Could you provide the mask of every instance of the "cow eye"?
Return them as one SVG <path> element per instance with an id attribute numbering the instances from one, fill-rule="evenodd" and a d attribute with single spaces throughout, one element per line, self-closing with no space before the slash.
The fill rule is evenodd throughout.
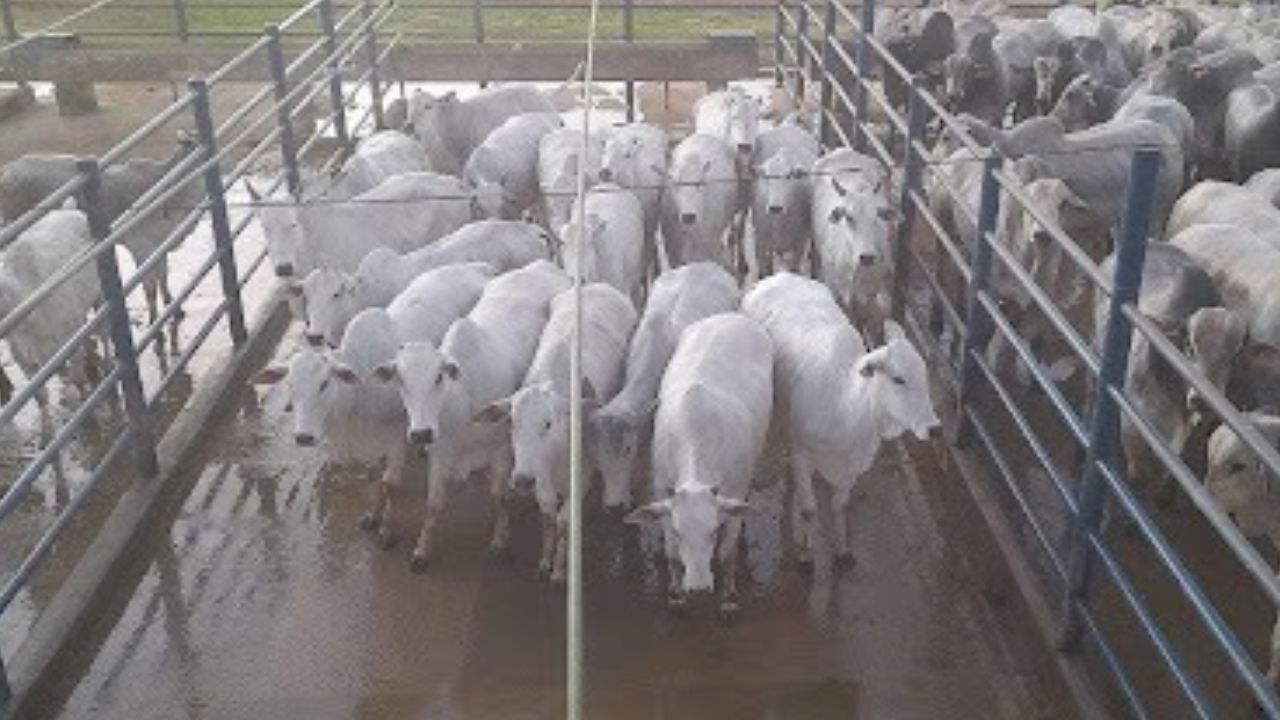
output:
<path id="1" fill-rule="evenodd" d="M 439 387 L 443 381 L 444 377 L 444 373 L 438 373 L 434 384 Z"/>
<path id="2" fill-rule="evenodd" d="M 552 424 L 550 420 L 546 420 L 543 424 L 543 429 L 542 427 L 544 433 L 549 432 L 551 429 Z"/>
<path id="3" fill-rule="evenodd" d="M 906 379 L 902 377 L 898 376 L 892 376 L 892 381 L 897 385 L 902 386 L 906 386 Z"/>
<path id="4" fill-rule="evenodd" d="M 340 291 L 335 291 L 332 296 L 333 299 L 337 299 L 341 296 L 341 291 L 339 290 Z"/>
<path id="5" fill-rule="evenodd" d="M 1237 462 L 1231 463 L 1228 467 L 1228 474 L 1238 474 L 1243 472 L 1247 469 L 1247 465 L 1244 463 Z"/>
<path id="6" fill-rule="evenodd" d="M 834 223 L 838 223 L 842 221 L 844 217 L 843 207 L 837 207 L 833 209 L 829 217 L 830 222 Z"/>
<path id="7" fill-rule="evenodd" d="M 326 391 L 329 386 L 330 382 L 327 378 L 320 384 L 319 391 L 323 393 Z"/>

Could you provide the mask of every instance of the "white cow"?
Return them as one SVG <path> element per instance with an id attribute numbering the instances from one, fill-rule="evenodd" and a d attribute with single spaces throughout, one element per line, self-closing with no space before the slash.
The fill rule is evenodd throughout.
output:
<path id="1" fill-rule="evenodd" d="M 451 485 L 465 480 L 475 470 L 488 469 L 497 512 L 492 544 L 493 551 L 504 551 L 508 546 L 508 525 L 502 497 L 512 463 L 509 435 L 500 427 L 472 421 L 477 413 L 492 402 L 511 395 L 521 384 L 549 315 L 550 300 L 570 285 L 566 274 L 548 261 L 541 260 L 491 280 L 473 311 L 453 324 L 438 347 L 431 343 L 410 343 L 401 348 L 392 361 L 379 368 L 376 377 L 397 387 L 409 416 L 409 440 L 428 451 L 428 480 L 426 513 L 413 555 L 412 567 L 419 572 L 427 569 L 434 531 Z"/>
<path id="2" fill-rule="evenodd" d="M 534 205 L 540 196 L 538 179 L 540 142 L 544 136 L 564 126 L 559 115 L 552 113 L 529 113 L 511 117 L 498 127 L 472 153 L 463 169 L 463 178 L 475 192 L 477 209 L 481 215 L 494 218 L 518 219 L 522 212 Z"/>
<path id="3" fill-rule="evenodd" d="M 418 276 L 432 269 L 457 263 L 474 262 L 488 263 L 500 274 L 549 256 L 549 237 L 544 229 L 523 221 L 483 220 L 469 223 L 427 247 L 404 254 L 386 247 L 375 248 L 363 258 L 354 273 L 328 268 L 314 269 L 297 289 L 302 293 L 308 338 L 314 344 L 325 342 L 336 345 L 347 323 L 356 313 L 365 308 L 386 306 Z"/>
<path id="4" fill-rule="evenodd" d="M 546 95 L 531 85 L 517 84 L 490 89 L 465 100 L 459 99 L 453 91 L 437 98 L 425 92 L 417 92 L 409 99 L 406 131 L 411 132 L 422 142 L 430 159 L 431 167 L 439 172 L 458 175 L 474 149 L 482 143 L 490 133 L 510 117 L 524 113 L 556 112 L 552 102 Z"/>
<path id="5" fill-rule="evenodd" d="M 1261 458 L 1248 448 L 1233 429 L 1224 424 L 1213 433 L 1208 442 L 1208 467 L 1206 486 L 1222 509 L 1232 517 L 1246 536 L 1267 536 L 1275 547 L 1280 547 L 1280 503 L 1276 502 L 1275 485 L 1280 479 L 1268 470 Z M 1245 416 L 1272 447 L 1280 448 L 1280 418 L 1273 414 L 1251 413 Z M 1273 627 L 1266 677 L 1273 687 L 1280 681 L 1280 616 Z"/>
<path id="6" fill-rule="evenodd" d="M 538 178 L 543 204 L 543 215 L 548 228 L 556 231 L 571 220 L 571 210 L 577 187 L 577 175 L 582 166 L 583 134 L 580 129 L 562 128 L 548 133 L 541 138 L 538 155 Z M 587 140 L 587 160 L 584 170 L 589 188 L 599 179 L 603 162 L 605 143 L 603 135 L 592 133 Z"/>
<path id="7" fill-rule="evenodd" d="M 682 606 L 688 592 L 713 589 L 712 559 L 714 554 L 720 562 L 721 612 L 731 616 L 738 611 L 736 576 L 739 538 L 756 464 L 765 444 L 773 406 L 774 347 L 766 331 L 756 321 L 737 313 L 723 313 L 697 322 L 686 329 L 663 378 L 655 420 L 652 459 L 654 501 L 631 512 L 626 521 L 634 523 L 662 521 L 669 572 L 668 604 Z"/>
<path id="8" fill-rule="evenodd" d="M 733 87 L 726 90 L 713 92 L 699 99 L 694 108 L 696 132 L 713 136 L 724 142 L 745 160 L 750 158 L 759 130 L 761 109 L 759 101 L 749 95 L 740 87 Z"/>
<path id="9" fill-rule="evenodd" d="M 786 269 L 797 271 L 809 248 L 811 233 L 809 172 L 820 155 L 819 143 L 812 133 L 796 125 L 783 125 L 760 134 L 757 139 L 753 158 L 752 215 L 757 268 L 760 278 L 772 274 L 774 256 L 783 256 Z"/>
<path id="10" fill-rule="evenodd" d="M 271 368 L 260 373 L 255 381 L 266 385 L 288 378 L 295 415 L 294 432 L 298 444 L 311 446 L 324 439 L 328 456 L 340 461 L 388 462 L 376 495 L 373 507 L 361 523 L 368 530 L 379 530 L 385 548 L 395 541 L 394 502 L 401 490 L 411 457 L 404 408 L 394 390 L 373 378 L 373 374 L 396 356 L 399 347 L 409 343 L 438 343 L 453 322 L 473 308 L 495 271 L 484 263 L 469 263 L 440 268 L 420 276 L 385 308 L 369 308 L 357 314 L 348 325 L 336 350 L 305 349 L 295 356 L 288 367 Z"/>
<path id="11" fill-rule="evenodd" d="M 839 149 L 826 154 L 814 164 L 812 176 L 812 227 L 822 280 L 829 286 L 844 309 L 854 317 L 865 332 L 876 332 L 888 315 L 889 287 L 893 272 L 894 260 L 890 247 L 890 224 L 896 215 L 889 200 L 890 178 L 882 165 L 872 158 L 848 149 Z"/>
<path id="12" fill-rule="evenodd" d="M 733 272 L 735 268 L 725 237 L 738 209 L 738 176 L 733 152 L 727 144 L 714 136 L 699 133 L 690 136 L 675 147 L 668 169 L 668 187 L 662 198 L 661 228 L 668 259 L 672 267 L 703 260 L 716 262 Z"/>
<path id="13" fill-rule="evenodd" d="M 819 473 L 831 487 L 834 522 L 834 549 L 838 563 L 850 563 L 853 559 L 848 536 L 848 504 L 855 481 L 871 467 L 882 442 L 910 431 L 923 440 L 939 423 L 930 399 L 928 374 L 924 359 L 894 323 L 886 323 L 887 344 L 868 353 L 860 336 L 847 320 L 827 288 L 815 281 L 783 272 L 760 282 L 743 300 L 743 312 L 759 321 L 768 331 L 776 347 L 778 396 L 787 406 L 789 448 L 793 479 L 793 525 L 796 543 L 802 561 L 808 560 L 813 546 L 813 522 L 816 515 L 816 501 L 812 485 L 812 474 Z"/>
<path id="14" fill-rule="evenodd" d="M 1244 227 L 1260 238 L 1280 248 L 1280 210 L 1259 192 L 1227 182 L 1213 181 L 1202 181 L 1183 194 L 1174 205 L 1167 224 L 1167 237 L 1173 237 L 1183 230 L 1195 225 L 1212 224 L 1229 224 Z"/>
<path id="15" fill-rule="evenodd" d="M 246 188 L 255 203 L 261 203 L 255 210 L 267 241 L 268 249 L 276 274 L 282 278 L 303 277 L 310 268 L 294 268 L 292 264 L 307 241 L 301 215 L 306 212 L 299 201 L 331 202 L 350 199 L 374 189 L 393 176 L 405 172 L 417 172 L 429 170 L 422 146 L 400 132 L 389 131 L 374 134 L 361 142 L 336 176 L 331 179 L 321 179 L 310 173 L 304 173 L 301 198 L 290 197 L 283 187 L 266 199 L 246 179 Z"/>
<path id="16" fill-rule="evenodd" d="M 297 206 L 292 215 L 299 232 L 266 232 L 268 250 L 277 276 L 284 278 L 302 278 L 315 268 L 354 270 L 373 247 L 383 246 L 402 252 L 424 247 L 472 221 L 471 191 L 458 178 L 427 172 L 415 172 L 393 176 L 376 187 L 343 203 L 323 199 Z M 266 230 L 270 215 L 262 216 Z"/>
<path id="17" fill-rule="evenodd" d="M 75 258 L 88 250 L 94 244 L 85 215 L 77 210 L 62 209 L 49 212 L 22 233 L 0 253 L 0 318 L 8 316 L 18 305 Z M 6 335 L 14 361 L 28 378 L 36 374 L 85 323 L 88 314 L 102 297 L 95 264 L 91 262 L 56 288 Z M 84 392 L 94 380 L 94 357 L 91 337 L 63 366 L 62 373 Z M 43 386 L 35 395 L 40 411 L 42 441 L 47 441 L 52 430 L 48 409 L 47 389 Z"/>
<path id="18" fill-rule="evenodd" d="M 645 276 L 643 210 L 639 200 L 630 191 L 610 183 L 604 183 L 590 190 L 585 197 L 585 233 L 578 226 L 576 201 L 573 213 L 575 220 L 564 227 L 560 234 L 564 242 L 562 263 L 572 276 L 580 272 L 584 282 L 606 282 L 638 302 L 642 302 Z"/>
<path id="19" fill-rule="evenodd" d="M 542 515 L 543 537 L 540 571 L 557 584 L 565 581 L 569 485 L 570 352 L 574 326 L 574 294 L 572 288 L 557 295 L 551 303 L 551 314 L 521 388 L 510 397 L 490 405 L 477 416 L 481 422 L 498 422 L 510 428 L 514 459 L 511 486 L 517 493 L 534 495 Z M 628 342 L 636 321 L 636 311 L 626 296 L 607 284 L 595 283 L 582 287 L 582 374 L 584 405 L 613 398 L 622 384 Z M 589 462 L 584 465 L 582 489 L 584 496 L 591 470 Z"/>
<path id="20" fill-rule="evenodd" d="M 603 499 L 605 507 L 621 509 L 630 506 L 635 460 L 642 444 L 649 439 L 650 424 L 663 374 L 685 328 L 709 316 L 733 310 L 737 307 L 740 295 L 736 279 L 715 263 L 699 262 L 668 270 L 656 279 L 628 352 L 625 384 L 619 393 L 590 415 L 587 426 L 588 450 L 603 479 Z"/>
<path id="21" fill-rule="evenodd" d="M 614 130 L 606 141 L 600 177 L 602 181 L 613 182 L 632 191 L 640 200 L 644 210 L 646 247 L 646 267 L 657 273 L 656 234 L 660 223 L 662 191 L 667 178 L 667 137 L 663 130 L 653 125 L 642 123 L 630 123 Z"/>

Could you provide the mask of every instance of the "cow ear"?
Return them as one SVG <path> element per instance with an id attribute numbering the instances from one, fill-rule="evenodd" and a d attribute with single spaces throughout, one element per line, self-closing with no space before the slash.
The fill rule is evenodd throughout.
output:
<path id="1" fill-rule="evenodd" d="M 398 369 L 394 363 L 386 363 L 376 367 L 373 373 L 373 377 L 379 381 L 384 382 L 392 382 L 398 378 Z"/>
<path id="2" fill-rule="evenodd" d="M 246 178 L 244 182 L 247 192 L 254 203 L 261 202 L 262 196 L 254 187 L 250 181 Z"/>
<path id="3" fill-rule="evenodd" d="M 287 285 L 287 289 L 286 292 L 292 296 L 296 297 L 300 297 L 304 296 L 304 286 L 300 283 L 293 282 Z"/>
<path id="4" fill-rule="evenodd" d="M 648 524 L 656 522 L 669 515 L 671 509 L 669 500 L 662 500 L 638 507 L 633 510 L 624 517 L 624 523 L 636 525 Z"/>
<path id="5" fill-rule="evenodd" d="M 457 380 L 460 374 L 460 368 L 453 360 L 446 360 L 442 366 L 442 372 L 452 380 Z"/>
<path id="6" fill-rule="evenodd" d="M 837 178 L 833 176 L 830 181 L 832 187 L 839 196 L 843 197 L 847 195 L 847 189 L 841 184 Z"/>
<path id="7" fill-rule="evenodd" d="M 331 371 L 332 376 L 342 382 L 349 385 L 355 385 L 360 383 L 360 377 L 353 368 L 343 364 L 336 364 Z"/>
<path id="8" fill-rule="evenodd" d="M 715 501 L 719 511 L 722 515 L 733 518 L 740 518 L 751 510 L 750 504 L 746 501 L 727 498 L 716 494 Z"/>
<path id="9" fill-rule="evenodd" d="M 264 369 L 253 376 L 251 382 L 256 385 L 274 385 L 284 378 L 287 374 L 287 368 L 280 366 L 273 366 Z"/>
<path id="10" fill-rule="evenodd" d="M 499 423 L 508 421 L 510 417 L 511 407 L 511 402 L 510 397 L 491 403 L 476 414 L 475 421 L 483 423 Z"/>

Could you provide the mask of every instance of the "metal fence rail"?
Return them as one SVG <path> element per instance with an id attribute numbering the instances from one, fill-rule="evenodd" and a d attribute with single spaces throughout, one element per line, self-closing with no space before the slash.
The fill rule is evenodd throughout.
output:
<path id="1" fill-rule="evenodd" d="M 299 158 L 327 136 L 335 136 L 339 147 L 327 164 L 339 162 L 349 150 L 349 140 L 368 126 L 367 121 L 347 119 L 347 103 L 361 91 L 380 99 L 379 74 L 368 64 L 382 61 L 391 45 L 378 39 L 393 9 L 393 0 L 365 1 L 341 13 L 333 0 L 312 0 L 278 24 L 269 25 L 257 40 L 209 77 L 192 79 L 184 95 L 98 158 L 81 159 L 75 175 L 33 209 L 0 229 L 0 250 L 12 243 L 73 196 L 89 221 L 93 243 L 0 319 L 0 337 L 9 337 L 57 298 L 65 283 L 82 281 L 84 270 L 94 266 L 104 301 L 53 355 L 15 390 L 0 410 L 0 424 L 12 423 L 20 412 L 53 390 L 50 383 L 105 337 L 111 349 L 109 366 L 0 496 L 0 523 L 7 523 L 39 478 L 58 471 L 58 458 L 96 417 L 120 415 L 119 400 L 123 398 L 123 419 L 70 498 L 0 588 L 0 614 L 4 613 L 37 573 L 50 552 L 108 475 L 126 471 L 148 479 L 156 474 L 155 448 L 163 406 L 171 401 L 175 382 L 195 358 L 216 352 L 207 341 L 224 324 L 235 348 L 247 341 L 243 289 L 265 263 L 265 248 L 246 262 L 237 262 L 251 214 L 232 220 L 225 194 L 265 152 L 279 151 L 283 165 L 282 177 L 266 190 L 274 193 L 283 183 L 295 192 L 300 190 Z M 179 155 L 159 180 L 114 217 L 109 217 L 102 195 L 103 172 L 135 155 L 142 144 L 172 130 L 175 123 L 195 128 L 190 150 Z M 152 320 L 139 330 L 130 324 L 129 298 L 156 276 L 169 252 L 188 245 L 193 228 L 207 221 L 213 239 L 212 250 Z M 196 331 L 148 384 L 140 370 L 142 351 L 159 345 L 184 305 L 215 270 L 222 296 L 211 311 L 199 317 Z M 212 110 L 223 80 L 237 65 L 267 57 L 273 80 L 219 122 Z M 135 272 L 124 274 L 116 263 L 116 248 L 168 212 L 166 233 L 150 256 L 138 258 Z M 314 129 L 297 124 L 308 103 L 323 92 L 330 100 L 328 117 Z M 8 679 L 0 656 L 0 709 L 9 699 Z M 313 24 L 325 30 L 318 39 L 298 38 L 298 29 Z M 133 465 L 123 464 L 126 449 L 133 453 Z"/>
<path id="2" fill-rule="evenodd" d="M 1148 228 L 1159 148 L 1129 148 L 1133 159 L 1113 272 L 1108 278 L 1087 251 L 1031 201 L 998 153 L 981 146 L 910 70 L 874 37 L 875 9 L 870 2 L 858 12 L 833 0 L 777 0 L 774 78 L 813 116 L 826 146 L 849 145 L 896 169 L 902 219 L 895 240 L 894 313 L 914 328 L 939 361 L 939 380 L 958 402 L 957 446 L 980 452 L 1008 501 L 1006 511 L 1028 538 L 1025 554 L 1039 567 L 1042 593 L 1061 615 L 1060 648 L 1108 680 L 1117 703 L 1139 718 L 1189 715 L 1206 719 L 1229 716 L 1220 678 L 1207 675 L 1189 659 L 1213 653 L 1236 686 L 1265 717 L 1280 718 L 1280 701 L 1265 674 L 1269 635 L 1243 637 L 1205 588 L 1198 569 L 1182 555 L 1167 526 L 1126 474 L 1119 441 L 1122 422 L 1153 452 L 1254 591 L 1273 609 L 1280 608 L 1280 584 L 1273 569 L 1212 498 L 1203 481 L 1124 385 L 1131 344 L 1141 337 L 1187 386 L 1202 394 L 1215 419 L 1233 430 L 1272 479 L 1280 477 L 1280 455 L 1171 340 L 1137 309 L 1149 236 L 1159 237 L 1162 228 Z M 1104 328 L 1083 328 L 1058 302 L 998 223 L 1002 207 L 1036 222 L 1064 263 L 1109 310 Z M 1175 623 L 1148 596 L 1150 579 L 1125 558 L 1137 552 L 1190 610 L 1191 624 Z M 1064 352 L 1084 369 L 1086 392 L 1070 392 L 1049 376 L 1051 350 Z M 1031 393 L 991 362 L 991 342 L 1003 343 L 1025 370 Z M 943 128 L 965 151 L 952 158 L 933 157 L 926 146 L 928 125 Z M 1182 701 L 1177 709 L 1156 706 L 1151 681 L 1137 678 L 1152 666 L 1163 668 L 1166 688 Z M 981 201 L 972 208 L 954 185 L 959 172 L 981 172 Z M 1137 535 L 1122 551 L 1103 522 L 1107 510 Z M 1050 343 L 1024 336 L 1029 313 L 1043 320 Z M 936 216 L 929 201 L 948 196 L 956 223 Z M 886 85 L 905 87 L 905 108 L 889 103 Z M 1019 308 L 1009 307 L 1010 286 L 1022 296 Z M 867 119 L 873 115 L 885 119 L 878 128 Z"/>

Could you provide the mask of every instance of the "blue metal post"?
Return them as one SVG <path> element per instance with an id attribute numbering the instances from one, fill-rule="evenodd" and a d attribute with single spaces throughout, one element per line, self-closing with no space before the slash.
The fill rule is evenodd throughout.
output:
<path id="1" fill-rule="evenodd" d="M 892 298 L 892 314 L 902 320 L 905 310 L 908 274 L 908 261 L 916 216 L 916 209 L 911 197 L 912 192 L 919 192 L 922 188 L 924 158 L 916 151 L 915 144 L 923 140 L 928 113 L 928 107 L 922 97 L 922 78 L 916 74 L 911 80 L 908 113 L 908 135 L 904 148 L 904 178 L 898 204 L 902 215 L 897 231 L 897 245 L 895 255 L 895 268 Z M 860 127 L 860 122 L 854 121 L 854 127 Z"/>
<path id="2" fill-rule="evenodd" d="M 624 39 L 629 43 L 634 42 L 634 11 L 633 0 L 624 0 L 623 9 Z M 627 122 L 633 122 L 635 118 L 635 83 L 633 79 L 628 78 L 625 82 L 624 88 Z"/>
<path id="3" fill-rule="evenodd" d="M 338 59 L 332 0 L 322 0 L 318 8 L 321 27 L 324 34 L 325 50 L 329 72 L 329 87 L 334 134 L 344 146 L 349 145 L 350 140 L 347 127 L 340 63 Z"/>
<path id="4" fill-rule="evenodd" d="M 962 408 L 971 401 L 974 388 L 979 379 L 976 355 L 980 353 L 990 336 L 989 321 L 980 299 L 989 289 L 993 258 L 991 240 L 999 215 L 1000 187 L 994 175 L 1002 166 L 1002 157 L 993 154 L 984 159 L 980 204 L 974 252 L 971 268 L 971 279 L 968 291 L 961 361 L 959 400 L 961 411 L 956 444 L 964 448 L 969 442 L 971 431 Z"/>
<path id="5" fill-rule="evenodd" d="M 189 30 L 187 14 L 186 13 L 185 0 L 172 0 L 175 24 L 178 35 L 181 42 L 186 43 L 189 39 Z"/>
<path id="6" fill-rule="evenodd" d="M 370 23 L 366 31 L 366 54 L 369 67 L 369 76 L 370 92 L 375 129 L 384 129 L 383 106 L 382 92 L 379 69 L 379 62 L 375 23 Z M 361 0 L 361 10 L 362 18 L 367 21 L 373 15 L 374 9 L 372 0 Z"/>
<path id="7" fill-rule="evenodd" d="M 1100 368 L 1094 393 L 1089 439 L 1068 564 L 1068 584 L 1060 645 L 1063 650 L 1078 649 L 1082 631 L 1080 619 L 1075 607 L 1078 602 L 1087 602 L 1093 556 L 1088 551 L 1088 536 L 1098 529 L 1107 492 L 1106 479 L 1098 467 L 1101 462 L 1112 466 L 1116 461 L 1119 430 L 1119 410 L 1111 392 L 1123 386 L 1127 368 L 1132 335 L 1131 324 L 1123 312 L 1124 306 L 1137 303 L 1142 283 L 1150 220 L 1160 156 L 1156 149 L 1143 149 L 1135 153 L 1131 167 L 1120 244 L 1118 248 Z"/>
<path id="8" fill-rule="evenodd" d="M 783 37 L 785 32 L 786 0 L 777 0 L 774 36 L 774 60 L 775 64 L 774 75 L 775 86 L 779 88 L 783 87 L 785 80 L 785 57 L 783 43 Z M 0 3 L 4 3 L 8 0 L 0 0 Z"/>
<path id="9" fill-rule="evenodd" d="M 5 38 L 7 42 L 14 42 L 20 38 L 17 28 L 11 4 L 11 0 L 0 0 L 0 19 L 3 23 L 3 27 L 5 34 Z"/>
<path id="10" fill-rule="evenodd" d="M 148 411 L 137 361 L 137 352 L 132 333 L 127 305 L 114 247 L 97 252 L 97 269 L 103 298 L 108 308 L 107 321 L 116 362 L 120 370 L 120 383 L 129 424 L 134 434 L 134 449 L 139 471 L 143 477 L 152 478 L 158 473 L 158 465 L 148 419 Z M 77 161 L 77 171 L 85 177 L 85 183 L 80 192 L 79 205 L 88 222 L 90 233 L 96 244 L 111 235 L 111 224 L 107 219 L 100 200 L 101 169 L 96 159 L 89 158 Z"/>
<path id="11" fill-rule="evenodd" d="M 280 150 L 289 192 L 296 198 L 301 196 L 301 181 L 293 131 L 292 104 L 287 98 L 289 91 L 286 69 L 281 42 L 281 31 L 277 24 L 266 25 L 265 32 L 268 38 L 267 53 L 270 73 L 272 78 L 276 109 L 277 122 L 280 132 Z"/>
<path id="12" fill-rule="evenodd" d="M 866 136 L 861 124 L 866 117 L 867 94 L 864 83 L 870 81 L 872 55 L 868 38 L 873 36 L 875 28 L 875 0 L 862 0 L 860 28 L 856 34 L 857 44 L 855 51 L 855 60 L 859 82 L 854 86 L 855 120 L 855 134 L 853 138 L 855 149 L 865 153 L 867 143 Z"/>
<path id="13" fill-rule="evenodd" d="M 810 9 L 807 0 L 799 0 L 797 7 L 799 12 L 797 20 L 796 53 L 796 60 L 797 64 L 796 73 L 795 96 L 800 107 L 804 107 L 805 88 L 809 73 L 809 54 L 807 49 L 809 20 Z"/>
<path id="14" fill-rule="evenodd" d="M 836 0 L 827 0 L 824 17 L 820 95 L 820 104 L 818 112 L 819 139 L 827 148 L 833 144 L 833 131 L 828 117 L 833 104 L 833 70 L 834 52 L 832 45 L 838 41 L 835 30 L 836 24 Z"/>
<path id="15" fill-rule="evenodd" d="M 218 262 L 223 293 L 228 302 L 227 315 L 230 334 L 234 344 L 238 346 L 244 343 L 248 337 L 244 317 L 234 250 L 234 239 L 231 233 L 225 198 L 225 190 L 219 163 L 214 162 L 204 169 L 203 178 L 209 205 L 210 224 L 219 258 Z M 211 114 L 207 82 L 203 79 L 190 79 L 188 84 L 193 96 L 193 107 L 196 129 L 204 161 L 208 163 L 218 153 L 218 144 Z"/>

